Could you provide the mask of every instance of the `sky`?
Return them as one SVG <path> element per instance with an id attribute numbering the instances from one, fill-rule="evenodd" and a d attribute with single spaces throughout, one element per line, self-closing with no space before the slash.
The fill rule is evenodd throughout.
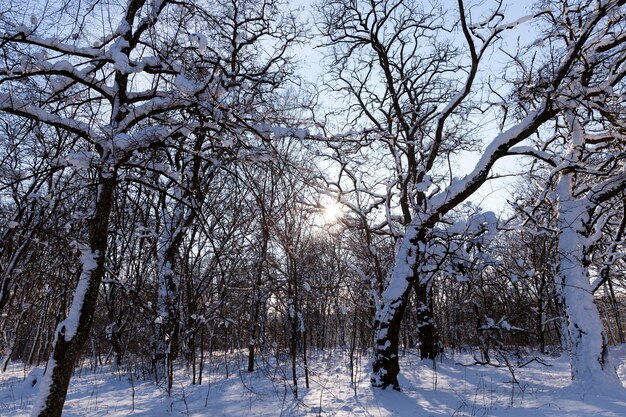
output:
<path id="1" fill-rule="evenodd" d="M 480 205 L 483 209 L 493 211 L 498 214 L 508 211 L 506 202 L 514 188 L 520 172 L 524 168 L 515 158 L 509 157 L 498 162 L 494 168 L 493 172 L 505 177 L 500 179 L 489 181 L 474 194 L 470 199 L 474 204 Z M 308 82 L 314 83 L 325 73 L 321 63 L 323 56 L 322 51 L 314 47 L 320 39 L 314 39 L 308 44 L 303 46 L 297 53 L 302 75 Z M 506 22 L 514 21 L 530 13 L 530 3 L 518 1 L 504 0 Z M 506 35 L 503 45 L 505 49 L 513 49 L 519 39 L 525 40 L 532 35 L 532 27 L 526 24 L 517 27 Z M 460 177 L 470 172 L 478 158 L 479 154 L 464 153 L 455 162 L 457 171 L 454 176 Z M 502 74 L 504 65 L 507 61 L 507 57 L 503 52 L 495 51 L 488 58 L 489 71 L 496 77 Z M 301 8 L 303 16 L 313 23 L 315 19 L 315 0 L 290 0 L 290 5 Z M 485 119 L 478 122 L 483 126 L 488 126 L 483 131 L 485 145 L 499 132 L 493 120 Z M 492 1 L 482 1 L 480 2 L 466 2 L 466 10 L 471 10 L 473 16 L 477 16 L 482 12 L 496 3 Z M 457 2 L 453 0 L 442 0 L 444 8 L 453 11 L 457 9 Z M 320 101 L 325 101 L 323 96 Z"/>

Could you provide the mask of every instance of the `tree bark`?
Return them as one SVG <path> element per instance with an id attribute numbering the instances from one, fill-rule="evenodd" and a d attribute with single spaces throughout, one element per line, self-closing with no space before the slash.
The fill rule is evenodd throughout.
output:
<path id="1" fill-rule="evenodd" d="M 395 265 L 390 277 L 389 283 L 383 292 L 380 303 L 376 314 L 374 326 L 376 330 L 371 382 L 374 387 L 386 388 L 390 386 L 396 390 L 400 390 L 397 377 L 400 371 L 398 354 L 400 337 L 400 327 L 413 283 L 416 279 L 416 272 L 418 231 L 414 228 L 408 228 L 398 249 Z"/>
<path id="2" fill-rule="evenodd" d="M 568 321 L 569 347 L 571 359 L 572 380 L 585 383 L 595 384 L 609 381 L 618 382 L 616 372 L 610 365 L 608 359 L 608 343 L 598 309 L 594 301 L 589 280 L 589 272 L 585 264 L 584 245 L 579 243 L 586 237 L 569 229 L 562 229 L 559 241 L 560 257 L 560 285 Z"/>
<path id="3" fill-rule="evenodd" d="M 253 372 L 255 364 L 255 352 L 259 334 L 260 326 L 260 318 L 261 310 L 265 308 L 263 289 L 262 290 L 264 265 L 266 261 L 268 248 L 269 237 L 269 227 L 267 218 L 264 207 L 261 207 L 261 222 L 262 220 L 261 244 L 258 261 L 256 266 L 255 277 L 255 281 L 253 285 L 251 314 L 249 330 L 248 359 L 248 372 Z"/>
<path id="4" fill-rule="evenodd" d="M 372 385 L 384 389 L 391 386 L 395 390 L 401 390 L 397 378 L 400 370 L 398 357 L 401 325 L 410 292 L 409 286 L 404 293 L 398 299 L 391 303 L 388 309 L 389 313 L 386 319 L 378 320 L 374 323 L 377 330 L 375 338 L 375 350 L 373 366 Z"/>
<path id="5" fill-rule="evenodd" d="M 589 237 L 592 224 L 592 215 L 597 206 L 597 202 L 592 203 L 588 196 L 575 197 L 574 192 L 577 181 L 575 172 L 569 171 L 561 174 L 557 183 L 556 192 L 558 199 L 558 220 L 559 236 L 558 240 L 559 260 L 559 270 L 557 286 L 560 290 L 568 320 L 567 333 L 569 337 L 569 349 L 571 364 L 572 380 L 586 385 L 590 388 L 596 388 L 609 383 L 617 386 L 621 386 L 614 368 L 611 367 L 608 358 L 608 343 L 599 312 L 594 300 L 589 271 Z M 574 164 L 580 162 L 583 157 L 581 150 L 585 147 L 584 131 L 576 115 L 570 112 L 567 119 L 571 129 L 570 136 L 570 149 L 566 157 L 567 161 Z M 601 197 L 595 195 L 599 202 Z"/>
<path id="6" fill-rule="evenodd" d="M 434 360 L 438 353 L 438 335 L 432 311 L 432 291 L 430 283 L 422 283 L 416 278 L 413 283 L 413 287 L 415 292 L 417 304 L 417 328 L 420 345 L 420 355 L 421 359 L 427 359 Z"/>
<path id="7" fill-rule="evenodd" d="M 94 201 L 95 205 L 94 212 L 88 223 L 89 243 L 83 252 L 81 273 L 75 295 L 67 318 L 58 325 L 53 343 L 53 350 L 48 361 L 46 372 L 39 388 L 38 399 L 33 408 L 31 416 L 36 417 L 61 417 L 70 380 L 76 363 L 82 352 L 89 335 L 92 325 L 97 302 L 99 288 L 105 272 L 105 263 L 108 240 L 109 219 L 113 204 L 116 184 L 116 172 L 108 173 L 100 172 L 98 191 Z"/>

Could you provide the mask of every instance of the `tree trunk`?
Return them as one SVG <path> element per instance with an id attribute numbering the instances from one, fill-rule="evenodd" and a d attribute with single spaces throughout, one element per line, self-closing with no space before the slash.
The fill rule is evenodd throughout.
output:
<path id="1" fill-rule="evenodd" d="M 35 335 L 28 357 L 27 361 L 28 365 L 32 366 L 35 362 L 35 358 L 39 351 L 42 343 L 42 336 L 45 320 L 47 316 L 48 308 L 48 303 L 45 299 L 43 311 L 40 313 L 40 317 L 38 321 L 37 329 Z"/>
<path id="2" fill-rule="evenodd" d="M 557 185 L 557 193 L 559 197 L 559 216 L 558 220 L 559 234 L 558 244 L 560 263 L 558 288 L 560 289 L 568 321 L 569 350 L 571 361 L 571 376 L 574 381 L 594 387 L 600 387 L 607 383 L 620 384 L 615 371 L 610 365 L 608 359 L 608 344 L 598 309 L 594 301 L 593 292 L 590 284 L 588 250 L 585 242 L 588 241 L 589 201 L 584 198 L 576 200 L 572 195 L 575 174 L 570 172 L 562 174 Z M 579 145 L 581 134 L 578 129 L 574 129 L 572 147 Z"/>
<path id="3" fill-rule="evenodd" d="M 255 273 L 255 281 L 253 287 L 251 313 L 249 335 L 249 342 L 248 349 L 249 353 L 248 360 L 248 372 L 253 372 L 255 363 L 255 351 L 260 329 L 260 318 L 261 308 L 265 309 L 264 302 L 265 297 L 262 290 L 264 265 L 266 261 L 267 256 L 269 237 L 270 239 L 269 228 L 264 207 L 262 210 L 262 214 L 261 218 L 262 224 L 261 241 L 261 245 Z"/>
<path id="4" fill-rule="evenodd" d="M 617 298 L 616 298 L 611 279 L 608 279 L 607 284 L 608 282 L 609 294 L 610 302 L 612 311 L 614 315 L 615 320 L 619 338 L 619 343 L 623 345 L 626 341 L 624 336 L 624 332 L 622 327 L 622 323 L 621 316 L 619 311 Z"/>
<path id="5" fill-rule="evenodd" d="M 384 389 L 390 386 L 395 390 L 401 390 L 397 378 L 400 370 L 398 353 L 399 351 L 400 331 L 401 323 L 403 317 L 407 302 L 409 290 L 398 300 L 396 308 L 390 308 L 391 315 L 387 320 L 383 320 L 376 322 L 376 330 L 377 328 L 375 351 L 373 366 L 372 385 Z"/>
<path id="6" fill-rule="evenodd" d="M 4 355 L 3 361 L 1 367 L 1 372 L 4 373 L 7 369 L 12 356 L 13 351 L 18 338 L 18 335 L 24 314 L 25 314 L 26 310 L 22 310 L 19 315 L 15 322 L 14 327 L 12 333 L 12 340 L 7 340 L 7 349 Z"/>
<path id="7" fill-rule="evenodd" d="M 172 214 L 166 217 L 163 234 L 160 240 L 162 250 L 158 253 L 159 261 L 159 280 L 157 304 L 157 308 L 159 315 L 156 330 L 155 363 L 155 369 L 157 373 L 154 377 L 158 380 L 160 375 L 165 377 L 168 396 L 171 391 L 173 383 L 173 364 L 178 355 L 180 340 L 180 323 L 181 317 L 179 305 L 180 295 L 179 285 L 175 272 L 180 248 L 186 234 L 196 217 L 196 211 L 183 208 L 178 205 L 174 209 Z M 163 210 L 166 214 L 168 208 L 164 203 Z"/>
<path id="8" fill-rule="evenodd" d="M 305 386 L 308 390 L 310 388 L 309 379 L 309 369 L 308 365 L 307 348 L 307 343 L 306 330 L 302 330 L 302 337 L 303 359 L 303 363 L 305 375 Z"/>
<path id="9" fill-rule="evenodd" d="M 254 371 L 255 357 L 255 340 L 251 340 L 248 347 L 249 354 L 248 355 L 248 363 L 247 370 L 248 372 L 252 372 Z"/>
<path id="10" fill-rule="evenodd" d="M 119 289 L 113 286 L 110 291 L 108 300 L 107 300 L 109 311 L 108 310 L 109 330 L 108 337 L 111 344 L 111 349 L 113 354 L 115 367 L 119 368 L 122 365 L 123 351 L 122 335 L 129 322 L 129 318 L 127 314 L 124 310 L 120 311 L 116 308 L 118 293 Z"/>
<path id="11" fill-rule="evenodd" d="M 204 368 L 205 347 L 204 340 L 204 333 L 205 325 L 203 324 L 200 331 L 200 356 L 199 360 L 198 379 L 198 384 L 200 385 L 202 384 L 202 380 Z"/>
<path id="12" fill-rule="evenodd" d="M 417 327 L 420 346 L 420 355 L 421 359 L 429 359 L 434 360 L 438 353 L 438 335 L 432 311 L 432 286 L 428 283 L 422 283 L 415 279 L 413 283 L 413 287 L 415 292 L 417 305 Z"/>
<path id="13" fill-rule="evenodd" d="M 159 316 L 156 330 L 155 365 L 156 377 L 158 382 L 159 376 L 163 376 L 165 380 L 168 396 L 170 392 L 173 384 L 173 363 L 177 356 L 179 340 L 179 322 L 180 316 L 178 308 L 178 286 L 176 285 L 173 268 L 176 247 L 169 248 L 164 257 L 159 276 L 159 285 L 158 308 Z"/>
<path id="14" fill-rule="evenodd" d="M 545 292 L 547 291 L 547 288 L 545 276 L 542 274 L 540 278 L 541 281 L 539 286 L 538 295 L 537 305 L 536 320 L 536 330 L 537 338 L 540 350 L 541 353 L 545 353 L 546 343 L 546 328 L 545 324 L 546 316 L 545 311 L 546 307 L 546 303 L 544 299 Z"/>
<path id="15" fill-rule="evenodd" d="M 262 298 L 261 294 L 259 294 L 258 281 L 255 285 L 254 293 L 253 297 L 254 297 L 253 303 L 252 314 L 249 332 L 248 355 L 248 361 L 247 372 L 254 372 L 255 362 L 255 351 L 258 338 L 259 330 L 259 316 L 261 308 Z"/>
<path id="16" fill-rule="evenodd" d="M 294 398 L 298 400 L 298 391 L 297 368 L 297 360 L 298 336 L 299 332 L 298 323 L 298 310 L 299 306 L 297 302 L 297 293 L 294 285 L 294 295 L 292 303 L 290 306 L 289 317 L 291 330 L 290 335 L 290 343 L 291 365 Z"/>
<path id="17" fill-rule="evenodd" d="M 385 389 L 390 386 L 396 390 L 400 390 L 397 377 L 400 369 L 398 355 L 400 335 L 400 326 L 408 300 L 412 284 L 416 277 L 415 269 L 417 256 L 416 229 L 410 228 L 406 232 L 396 256 L 395 263 L 389 282 L 382 295 L 382 299 L 376 313 L 375 322 L 375 341 L 371 380 L 372 386 Z"/>
<path id="18" fill-rule="evenodd" d="M 558 220 L 559 236 L 558 240 L 559 260 L 559 270 L 557 286 L 560 290 L 568 321 L 567 333 L 569 337 L 568 346 L 570 355 L 572 378 L 575 382 L 584 384 L 589 388 L 602 387 L 608 383 L 621 386 L 615 370 L 608 362 L 608 344 L 598 309 L 594 301 L 593 292 L 590 283 L 588 246 L 592 215 L 597 206 L 585 195 L 579 198 L 574 198 L 574 191 L 577 180 L 575 172 L 565 171 L 560 176 L 555 189 L 558 199 Z M 571 129 L 570 146 L 566 159 L 572 163 L 578 163 L 583 158 L 582 151 L 585 145 L 585 138 L 583 128 L 575 114 L 571 113 L 567 117 Z"/>
<path id="19" fill-rule="evenodd" d="M 48 362 L 46 372 L 39 388 L 38 401 L 34 404 L 31 415 L 39 417 L 60 417 L 61 415 L 69 384 L 75 365 L 83 350 L 91 329 L 98 296 L 99 287 L 105 272 L 105 262 L 107 249 L 109 218 L 112 208 L 116 183 L 116 176 L 114 172 L 104 174 L 100 171 L 98 191 L 96 195 L 93 215 L 89 220 L 89 244 L 82 248 L 82 264 L 80 277 L 72 303 L 67 318 L 58 325 L 53 343 L 53 350 Z"/>
<path id="20" fill-rule="evenodd" d="M 610 365 L 608 359 L 608 343 L 599 312 L 594 300 L 589 281 L 589 272 L 585 260 L 584 247 L 581 243 L 586 237 L 569 227 L 562 227 L 559 239 L 560 263 L 560 285 L 567 315 L 572 379 L 579 382 L 594 384 L 609 381 L 618 382 L 615 371 Z"/>

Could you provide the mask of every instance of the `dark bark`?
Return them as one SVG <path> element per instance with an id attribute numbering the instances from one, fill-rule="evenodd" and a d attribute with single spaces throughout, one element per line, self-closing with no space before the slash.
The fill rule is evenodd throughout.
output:
<path id="1" fill-rule="evenodd" d="M 40 315 L 38 322 L 37 329 L 33 341 L 28 357 L 27 362 L 30 366 L 34 365 L 36 356 L 38 361 L 39 353 L 42 342 L 42 335 L 45 321 L 47 316 L 48 310 L 48 304 L 47 300 L 44 300 L 44 306 L 43 310 Z"/>
<path id="2" fill-rule="evenodd" d="M 99 179 L 99 191 L 96 196 L 94 213 L 89 222 L 89 249 L 96 255 L 96 266 L 87 276 L 87 285 L 83 301 L 79 307 L 77 328 L 75 334 L 67 340 L 65 336 L 66 328 L 62 324 L 58 327 L 51 357 L 48 363 L 47 372 L 51 372 L 49 390 L 46 396 L 42 400 L 40 412 L 33 410 L 33 416 L 44 417 L 61 417 L 69 384 L 75 365 L 83 350 L 90 333 L 97 302 L 99 288 L 105 272 L 105 260 L 107 251 L 109 219 L 112 208 L 116 183 L 116 177 L 114 173 L 104 175 L 100 172 Z"/>
<path id="3" fill-rule="evenodd" d="M 307 356 L 307 344 L 306 331 L 302 331 L 302 339 L 303 359 L 303 363 L 305 375 L 305 386 L 308 390 L 310 388 L 309 379 L 308 357 Z"/>
<path id="4" fill-rule="evenodd" d="M 410 286 L 400 299 L 394 301 L 397 307 L 390 310 L 392 317 L 384 322 L 376 321 L 375 326 L 379 335 L 384 334 L 384 337 L 377 337 L 375 344 L 375 352 L 373 366 L 373 376 L 371 381 L 373 386 L 385 389 L 390 386 L 395 390 L 400 390 L 399 382 L 397 378 L 400 370 L 398 357 L 401 325 L 402 320 L 410 292 Z"/>
<path id="5" fill-rule="evenodd" d="M 265 308 L 264 303 L 265 296 L 262 289 L 263 281 L 263 276 L 264 266 L 267 256 L 269 237 L 269 228 L 266 216 L 265 210 L 262 206 L 262 222 L 261 245 L 257 267 L 255 273 L 256 274 L 253 291 L 253 303 L 252 307 L 248 349 L 249 353 L 248 358 L 248 372 L 253 372 L 255 363 L 255 351 L 260 329 L 260 316 L 262 308 Z"/>
<path id="6" fill-rule="evenodd" d="M 421 359 L 429 359 L 434 360 L 438 353 L 438 334 L 433 315 L 432 306 L 432 290 L 431 285 L 427 284 L 421 283 L 416 279 L 413 283 L 413 287 L 416 295 L 417 311 L 417 327 L 418 337 L 420 344 L 420 355 Z"/>
<path id="7" fill-rule="evenodd" d="M 609 295 L 611 307 L 616 322 L 616 326 L 618 331 L 619 341 L 620 344 L 625 344 L 625 339 L 624 332 L 622 326 L 621 314 L 620 314 L 618 306 L 618 302 L 615 293 L 612 283 L 611 279 L 607 280 L 609 291 Z"/>
<path id="8" fill-rule="evenodd" d="M 4 357 L 1 371 L 2 373 L 6 372 L 12 356 L 15 346 L 17 342 L 20 329 L 25 312 L 23 309 L 17 318 L 14 323 L 12 334 L 12 339 L 7 347 L 7 351 L 4 353 Z"/>
<path id="9" fill-rule="evenodd" d="M 110 291 L 107 303 L 108 305 L 109 333 L 108 337 L 111 344 L 111 349 L 114 358 L 114 362 L 117 367 L 121 367 L 124 351 L 122 340 L 122 336 L 130 320 L 126 311 L 117 311 L 116 305 L 119 294 L 119 290 L 117 287 L 113 286 Z"/>
<path id="10" fill-rule="evenodd" d="M 290 318 L 290 325 L 291 329 L 290 336 L 290 347 L 292 375 L 294 398 L 298 399 L 297 365 L 297 358 L 298 336 L 299 332 L 298 325 L 298 314 L 297 293 L 295 293 L 293 304 L 293 314 Z"/>

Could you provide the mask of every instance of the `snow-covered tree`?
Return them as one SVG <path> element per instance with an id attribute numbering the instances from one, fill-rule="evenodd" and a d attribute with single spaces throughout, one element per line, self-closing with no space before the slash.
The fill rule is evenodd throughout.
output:
<path id="1" fill-rule="evenodd" d="M 621 217 L 616 199 L 620 200 L 625 181 L 622 144 L 625 132 L 623 99 L 625 70 L 623 62 L 626 57 L 624 30 L 624 1 L 560 3 L 546 15 L 544 43 L 551 48 L 542 51 L 542 46 L 534 45 L 526 53 L 534 55 L 541 64 L 534 72 L 521 63 L 519 72 L 523 75 L 516 94 L 526 112 L 552 91 L 557 91 L 553 105 L 558 112 L 547 128 L 534 141 L 535 147 L 519 147 L 513 151 L 533 156 L 544 165 L 544 192 L 541 196 L 553 209 L 555 213 L 559 260 L 556 284 L 563 302 L 567 319 L 567 340 L 572 366 L 572 377 L 575 382 L 597 387 L 607 382 L 615 383 L 617 378 L 608 358 L 607 339 L 593 295 L 595 283 L 591 283 L 593 255 L 606 237 L 608 231 L 616 227 L 614 219 Z M 553 65 L 555 61 L 560 62 L 570 60 L 568 72 Z M 602 263 L 611 264 L 616 259 L 605 252 Z M 561 87 L 556 89 L 553 80 L 562 78 Z"/>
<path id="2" fill-rule="evenodd" d="M 377 334 L 375 343 L 372 381 L 375 386 L 398 388 L 398 349 L 400 325 L 411 288 L 430 285 L 420 272 L 428 259 L 432 232 L 448 213 L 469 197 L 490 178 L 491 169 L 498 159 L 510 154 L 524 153 L 524 147 L 513 148 L 534 134 L 577 99 L 594 98 L 594 89 L 572 89 L 573 82 L 589 78 L 579 63 L 586 62 L 594 69 L 600 62 L 597 53 L 602 49 L 621 52 L 621 1 L 584 2 L 573 8 L 567 3 L 568 14 L 546 3 L 533 15 L 510 21 L 500 1 L 480 17 L 473 15 L 462 0 L 457 1 L 456 17 L 427 11 L 414 2 L 400 1 L 337 1 L 325 2 L 322 26 L 332 48 L 331 57 L 338 76 L 337 91 L 345 93 L 350 102 L 352 141 L 344 139 L 353 149 L 376 148 L 379 153 L 388 152 L 391 172 L 388 189 L 379 193 L 396 216 L 402 238 L 397 247 L 395 265 L 382 294 L 376 317 Z M 469 114 L 484 109 L 476 100 L 482 93 L 485 103 L 492 102 L 482 80 L 488 54 L 506 32 L 544 15 L 567 26 L 570 18 L 577 23 L 568 34 L 571 42 L 555 43 L 543 42 L 550 37 L 549 28 L 527 44 L 553 53 L 549 65 L 544 67 L 531 59 L 521 62 L 517 51 L 509 52 L 510 57 L 530 74 L 539 74 L 539 80 L 521 80 L 519 87 L 533 92 L 533 100 L 517 107 L 498 98 L 502 93 L 494 94 L 494 101 L 505 110 L 501 133 L 493 135 L 487 126 L 473 125 Z M 446 168 L 456 149 L 468 149 L 467 138 L 476 138 L 484 145 L 477 162 L 467 175 L 459 178 Z M 505 78 L 499 87 L 510 91 L 518 86 Z M 460 36 L 464 42 L 448 42 L 450 32 Z M 617 71 L 615 79 L 621 79 L 621 71 Z"/>
<path id="3" fill-rule="evenodd" d="M 84 229 L 77 246 L 80 256 L 80 275 L 68 316 L 58 326 L 51 355 L 32 415 L 60 416 L 73 368 L 87 339 L 92 324 L 100 286 L 105 273 L 112 211 L 116 201 L 116 191 L 120 182 L 137 180 L 126 168 L 143 164 L 148 150 L 174 146 L 191 138 L 204 138 L 208 141 L 221 141 L 221 146 L 228 147 L 251 136 L 263 140 L 268 133 L 256 115 L 261 111 L 267 96 L 286 82 L 292 73 L 287 49 L 300 37 L 295 18 L 275 1 L 212 1 L 184 2 L 132 0 L 123 5 L 106 5 L 102 8 L 75 2 L 44 4 L 32 10 L 25 10 L 10 2 L 3 2 L 0 39 L 6 58 L 0 71 L 0 110 L 43 126 L 48 126 L 74 138 L 73 146 L 60 155 L 47 161 L 50 167 L 68 167 L 80 173 L 89 201 L 84 217 Z M 169 263 L 165 248 L 161 270 L 167 271 Z M 174 229 L 169 249 L 178 237 Z M 203 158 L 202 149 L 190 149 Z M 185 215 L 172 221 L 185 222 Z M 219 135 L 220 131 L 229 131 L 230 135 Z"/>

